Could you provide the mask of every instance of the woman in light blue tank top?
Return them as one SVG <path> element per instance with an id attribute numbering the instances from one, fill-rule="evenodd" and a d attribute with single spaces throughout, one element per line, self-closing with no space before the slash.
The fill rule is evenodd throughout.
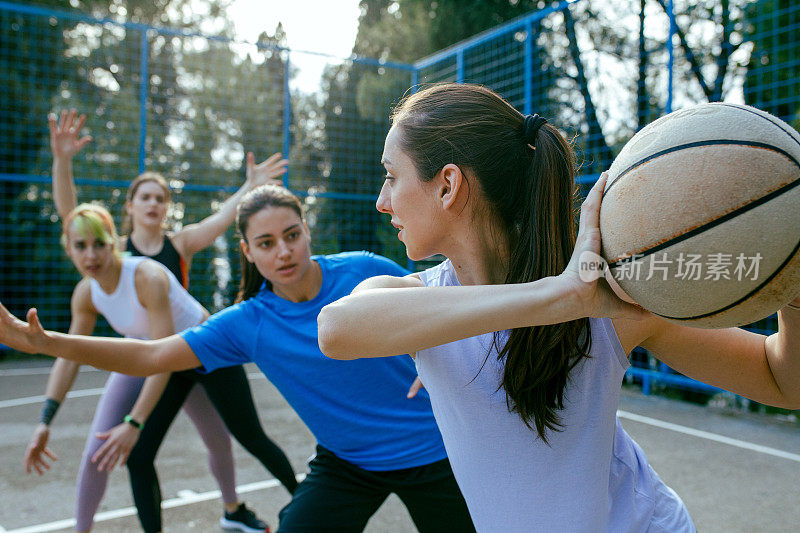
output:
<path id="1" fill-rule="evenodd" d="M 324 308 L 319 317 L 319 341 L 324 354 L 336 358 L 381 357 L 416 351 L 416 364 L 429 395 L 453 468 L 478 531 L 694 531 L 694 526 L 681 500 L 657 477 L 640 449 L 623 430 L 615 415 L 618 393 L 631 350 L 639 344 L 684 374 L 767 404 L 796 409 L 800 403 L 800 297 L 779 312 L 780 331 L 769 338 L 739 329 L 699 330 L 669 323 L 619 299 L 606 282 L 579 270 L 585 254 L 600 254 L 599 214 L 605 174 L 597 181 L 582 206 L 579 225 L 574 217 L 576 161 L 571 147 L 558 130 L 537 114 L 524 116 L 490 89 L 470 84 L 442 84 L 409 95 L 395 110 L 383 153 L 386 178 L 377 201 L 378 210 L 389 215 L 412 260 L 443 254 L 448 259 L 438 267 L 402 278 L 384 276 L 364 281 L 352 294 Z"/>

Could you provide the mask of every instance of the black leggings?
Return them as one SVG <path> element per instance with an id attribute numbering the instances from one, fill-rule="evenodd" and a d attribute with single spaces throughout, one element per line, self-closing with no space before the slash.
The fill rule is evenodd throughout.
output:
<path id="1" fill-rule="evenodd" d="M 390 471 L 367 471 L 338 457 L 318 444 L 316 456 L 309 463 L 310 471 L 300 484 L 291 501 L 279 513 L 279 533 L 361 533 L 372 516 L 391 493 L 395 493 L 407 508 L 419 533 L 475 533 L 466 503 L 455 480 L 448 458 L 427 465 Z"/>
<path id="2" fill-rule="evenodd" d="M 284 486 L 292 494 L 297 486 L 295 474 L 285 454 L 264 432 L 255 409 L 248 380 L 242 365 L 221 369 L 205 374 L 192 370 L 173 373 L 159 401 L 148 419 L 137 443 L 132 450 L 127 462 L 133 496 L 143 530 L 149 533 L 161 531 L 161 492 L 154 463 L 157 453 L 166 433 L 193 386 L 197 383 L 203 386 L 209 398 L 222 418 L 229 431 L 244 448 L 261 462 Z"/>

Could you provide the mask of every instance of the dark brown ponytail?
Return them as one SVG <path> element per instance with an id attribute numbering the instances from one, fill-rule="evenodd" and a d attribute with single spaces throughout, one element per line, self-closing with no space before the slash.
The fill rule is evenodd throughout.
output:
<path id="1" fill-rule="evenodd" d="M 246 241 L 246 233 L 249 221 L 252 216 L 262 210 L 269 207 L 286 207 L 292 209 L 302 218 L 303 216 L 302 205 L 299 199 L 288 190 L 283 187 L 275 185 L 263 185 L 248 192 L 242 199 L 237 206 L 236 226 L 241 239 Z M 265 279 L 258 270 L 255 264 L 248 261 L 240 248 L 240 263 L 242 272 L 239 289 L 236 299 L 236 303 L 246 300 L 258 293 L 265 282 L 268 290 L 273 290 L 270 281 Z"/>
<path id="2" fill-rule="evenodd" d="M 485 198 L 501 223 L 510 247 L 506 283 L 522 283 L 560 274 L 566 268 L 576 240 L 576 216 L 575 158 L 571 146 L 553 125 L 539 123 L 533 133 L 528 120 L 497 94 L 485 87 L 467 84 L 434 85 L 404 99 L 393 113 L 393 123 L 398 128 L 401 147 L 413 160 L 421 180 L 430 181 L 445 164 L 457 164 L 467 176 L 476 178 Z M 547 443 L 547 430 L 558 430 L 563 426 L 558 411 L 564 408 L 564 393 L 571 369 L 589 353 L 591 343 L 588 318 L 560 324 L 513 329 L 504 345 L 496 332 L 494 341 L 505 367 L 500 387 L 505 388 L 509 410 L 515 413 Z"/>

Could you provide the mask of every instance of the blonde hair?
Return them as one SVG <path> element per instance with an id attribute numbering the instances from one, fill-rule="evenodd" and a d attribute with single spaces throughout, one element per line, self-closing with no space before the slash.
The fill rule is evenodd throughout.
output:
<path id="1" fill-rule="evenodd" d="M 68 230 L 74 224 L 77 231 L 91 235 L 106 244 L 115 245 L 117 241 L 118 237 L 113 219 L 108 211 L 103 207 L 98 205 L 85 203 L 77 206 L 68 214 L 64 221 L 61 238 L 62 245 L 66 248 L 69 243 Z"/>

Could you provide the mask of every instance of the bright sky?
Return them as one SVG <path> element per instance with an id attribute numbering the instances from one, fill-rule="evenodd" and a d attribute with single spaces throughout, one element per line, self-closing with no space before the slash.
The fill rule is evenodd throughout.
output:
<path id="1" fill-rule="evenodd" d="M 228 15 L 233 22 L 239 38 L 249 42 L 255 42 L 262 30 L 272 34 L 280 21 L 287 35 L 287 44 L 290 49 L 325 53 L 341 58 L 347 57 L 351 54 L 358 27 L 358 18 L 360 14 L 359 0 L 235 0 L 228 10 Z M 295 88 L 308 92 L 316 90 L 324 66 L 333 60 L 299 53 L 291 56 L 292 64 L 299 69 L 293 84 Z"/>

